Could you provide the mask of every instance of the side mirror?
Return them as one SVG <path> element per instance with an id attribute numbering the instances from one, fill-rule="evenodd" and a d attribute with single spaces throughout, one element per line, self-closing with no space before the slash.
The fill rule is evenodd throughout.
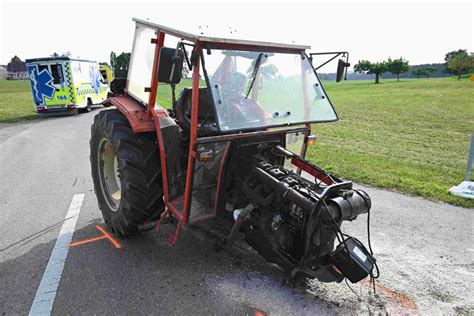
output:
<path id="1" fill-rule="evenodd" d="M 158 76 L 158 81 L 164 83 L 173 84 L 177 84 L 181 81 L 184 58 L 184 52 L 180 49 L 176 49 L 172 48 L 162 47 L 160 51 L 159 71 Z"/>
<path id="2" fill-rule="evenodd" d="M 350 68 L 350 63 L 346 63 L 343 59 L 339 59 L 338 64 L 336 76 L 336 82 L 339 82 L 343 80 L 345 76 L 346 70 L 349 66 Z"/>

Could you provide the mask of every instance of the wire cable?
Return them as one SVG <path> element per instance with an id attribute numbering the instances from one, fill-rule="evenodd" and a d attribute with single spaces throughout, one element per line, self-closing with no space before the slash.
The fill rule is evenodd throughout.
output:
<path id="1" fill-rule="evenodd" d="M 362 300 L 352 287 L 350 286 L 347 280 L 347 278 L 344 279 L 346 284 L 348 287 L 354 294 L 357 298 L 357 299 L 360 303 Z"/>

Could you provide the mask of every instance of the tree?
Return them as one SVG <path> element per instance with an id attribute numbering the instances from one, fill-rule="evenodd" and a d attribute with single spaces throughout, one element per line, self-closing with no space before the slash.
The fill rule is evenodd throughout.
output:
<path id="1" fill-rule="evenodd" d="M 271 78 L 275 78 L 278 73 L 278 68 L 273 64 L 266 64 L 268 65 L 264 65 L 259 69 L 260 75 L 261 73 L 262 78 L 266 79 Z"/>
<path id="2" fill-rule="evenodd" d="M 358 73 L 375 74 L 375 83 L 378 84 L 380 76 L 387 71 L 387 65 L 385 61 L 373 63 L 367 60 L 360 60 L 354 67 L 354 71 Z"/>
<path id="3" fill-rule="evenodd" d="M 437 71 L 437 69 L 433 67 L 418 67 L 420 68 L 413 69 L 412 72 L 413 75 L 417 76 L 418 80 L 421 76 L 426 76 L 426 78 L 429 78 L 429 76 Z"/>
<path id="4" fill-rule="evenodd" d="M 15 54 L 15 56 L 11 58 L 10 63 L 7 64 L 7 71 L 10 72 L 17 73 L 21 72 L 25 72 L 27 71 L 27 67 L 25 63 L 17 56 Z"/>
<path id="5" fill-rule="evenodd" d="M 122 53 L 116 57 L 115 61 L 115 65 L 113 66 L 114 70 L 114 73 L 117 78 L 126 78 L 128 73 L 128 71 L 131 55 L 130 53 L 124 53 L 125 52 Z"/>
<path id="6" fill-rule="evenodd" d="M 263 63 L 259 66 L 259 70 L 258 71 L 261 77 L 262 78 L 266 79 L 270 78 L 274 78 L 276 77 L 278 73 L 278 69 L 276 65 L 272 64 L 264 64 L 265 62 L 264 60 Z M 247 70 L 247 73 L 250 77 L 253 72 L 255 67 L 255 65 L 256 59 L 254 59 L 251 64 Z"/>
<path id="7" fill-rule="evenodd" d="M 406 73 L 409 69 L 409 65 L 407 60 L 405 60 L 401 57 L 398 59 L 391 60 L 390 57 L 387 62 L 387 70 L 393 74 L 397 75 L 397 81 L 399 81 L 399 77 L 401 73 Z"/>
<path id="8" fill-rule="evenodd" d="M 458 49 L 460 50 L 448 52 L 445 56 L 445 60 L 446 64 L 449 63 L 449 62 L 453 57 L 458 56 L 468 56 L 468 54 L 466 49 Z"/>
<path id="9" fill-rule="evenodd" d="M 110 64 L 112 68 L 114 68 L 116 63 L 116 56 L 115 52 L 112 51 L 110 55 Z"/>
<path id="10" fill-rule="evenodd" d="M 422 75 L 423 77 L 426 74 L 425 69 L 426 68 L 418 68 L 413 70 L 412 69 L 412 74 L 416 76 L 417 76 L 418 80 Z"/>
<path id="11" fill-rule="evenodd" d="M 456 55 L 450 59 L 447 66 L 450 71 L 458 76 L 458 80 L 460 79 L 462 74 L 466 74 L 467 73 L 472 69 L 474 68 L 474 54 L 466 55 L 462 54 L 458 54 Z"/>
<path id="12" fill-rule="evenodd" d="M 59 57 L 59 54 L 57 52 L 53 52 L 55 53 L 51 54 L 51 57 Z"/>
<path id="13" fill-rule="evenodd" d="M 436 68 L 432 67 L 426 67 L 425 70 L 425 74 L 428 79 L 431 74 L 436 72 L 437 70 Z"/>
<path id="14" fill-rule="evenodd" d="M 448 65 L 449 63 L 454 57 L 459 56 L 468 56 L 468 53 L 466 49 L 461 49 L 457 50 L 446 53 L 445 58 L 445 70 L 444 72 L 449 74 L 453 74 L 457 75 L 457 73 L 453 73 L 453 71 L 449 69 Z"/>
<path id="15" fill-rule="evenodd" d="M 19 64 L 24 62 L 16 55 L 15 56 L 11 58 L 10 62 L 13 64 Z"/>

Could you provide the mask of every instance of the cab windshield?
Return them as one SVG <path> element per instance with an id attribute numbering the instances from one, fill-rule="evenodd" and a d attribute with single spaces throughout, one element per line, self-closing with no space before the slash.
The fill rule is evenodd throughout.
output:
<path id="1" fill-rule="evenodd" d="M 303 53 L 297 54 L 225 50 L 212 50 L 211 55 L 205 55 L 205 66 L 212 94 L 216 108 L 217 120 L 221 131 L 229 131 L 281 126 L 305 123 L 327 122 L 338 120 L 337 115 L 322 86 L 309 60 Z"/>

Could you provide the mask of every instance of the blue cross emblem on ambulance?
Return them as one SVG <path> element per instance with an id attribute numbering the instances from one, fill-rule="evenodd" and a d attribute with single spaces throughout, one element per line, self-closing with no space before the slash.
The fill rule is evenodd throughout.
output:
<path id="1" fill-rule="evenodd" d="M 52 75 L 49 73 L 47 69 L 44 69 L 40 72 L 38 72 L 38 67 L 35 65 L 28 65 L 28 69 L 29 77 L 33 91 L 33 97 L 35 103 L 44 104 L 44 97 L 51 99 L 53 99 L 55 92 L 55 88 L 52 83 L 53 79 Z"/>

